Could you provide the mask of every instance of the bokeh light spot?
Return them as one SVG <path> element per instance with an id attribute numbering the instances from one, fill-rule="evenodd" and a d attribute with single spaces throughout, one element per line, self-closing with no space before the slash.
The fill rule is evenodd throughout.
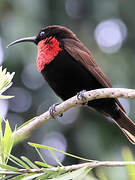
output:
<path id="1" fill-rule="evenodd" d="M 0 99 L 0 115 L 2 118 L 6 116 L 8 109 L 8 100 L 6 100 Z"/>
<path id="2" fill-rule="evenodd" d="M 98 24 L 95 30 L 95 38 L 98 45 L 100 49 L 104 52 L 108 53 L 112 53 L 117 52 L 120 48 L 127 35 L 127 29 L 125 24 L 119 19 L 110 19 L 108 20 L 102 21 L 102 22 Z"/>
<path id="3" fill-rule="evenodd" d="M 61 123 L 66 125 L 71 124 L 75 122 L 79 114 L 79 108 L 74 107 L 74 108 L 69 109 L 68 111 L 64 112 L 63 116 L 60 118 L 57 119 L 61 122 Z"/>
<path id="4" fill-rule="evenodd" d="M 7 117 L 10 123 L 10 126 L 12 129 L 13 130 L 17 127 L 21 126 L 23 122 L 23 118 L 18 114 L 16 113 L 10 113 L 12 112 L 8 113 Z"/>
<path id="5" fill-rule="evenodd" d="M 44 84 L 44 80 L 40 73 L 38 72 L 35 65 L 31 63 L 26 66 L 25 67 L 22 72 L 21 77 L 22 81 L 27 88 L 35 90 L 39 88 Z"/>
<path id="6" fill-rule="evenodd" d="M 13 111 L 14 112 L 23 112 L 27 111 L 30 107 L 32 102 L 32 99 L 30 93 L 25 89 L 17 87 L 13 87 L 12 89 L 11 87 L 8 93 L 11 95 L 15 96 L 15 97 L 9 100 L 9 109 Z"/>
<path id="7" fill-rule="evenodd" d="M 58 149 L 64 152 L 66 151 L 67 146 L 67 142 L 64 136 L 62 136 L 64 135 L 58 132 L 52 132 L 50 133 L 44 137 L 44 138 L 41 143 L 42 144 Z M 48 163 L 53 165 L 57 165 L 57 163 L 48 150 L 42 149 L 40 150 L 42 155 L 43 155 L 45 159 Z M 61 153 L 58 152 L 54 152 L 56 156 L 59 160 L 61 163 L 64 159 L 65 155 Z"/>

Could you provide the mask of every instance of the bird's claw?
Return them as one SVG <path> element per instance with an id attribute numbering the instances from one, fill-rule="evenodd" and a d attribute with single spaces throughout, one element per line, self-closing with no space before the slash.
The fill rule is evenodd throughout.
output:
<path id="1" fill-rule="evenodd" d="M 78 93 L 77 94 L 77 99 L 80 100 L 86 100 L 86 96 L 85 98 L 84 94 L 86 91 L 87 90 L 83 90 Z M 88 102 L 84 102 L 83 105 L 88 105 Z"/>
<path id="2" fill-rule="evenodd" d="M 58 103 L 51 105 L 51 107 L 49 108 L 49 112 L 52 118 L 55 118 L 54 114 L 56 111 L 56 109 L 55 109 L 57 105 L 60 105 Z M 63 115 L 63 113 L 58 116 L 60 117 L 64 116 Z"/>

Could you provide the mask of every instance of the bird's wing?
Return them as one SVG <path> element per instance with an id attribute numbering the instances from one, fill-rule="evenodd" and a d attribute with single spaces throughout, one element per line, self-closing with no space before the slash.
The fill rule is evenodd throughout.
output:
<path id="1" fill-rule="evenodd" d="M 70 39 L 63 39 L 64 44 L 64 48 L 74 59 L 78 61 L 82 64 L 83 64 L 86 69 L 88 69 L 99 82 L 104 88 L 111 88 L 112 86 L 105 74 L 104 74 L 98 65 L 97 65 L 95 60 L 91 53 L 83 44 L 83 43 L 78 40 Z M 123 111 L 125 111 L 121 104 L 120 103 L 118 99 L 115 99 L 120 108 L 122 108 Z"/>

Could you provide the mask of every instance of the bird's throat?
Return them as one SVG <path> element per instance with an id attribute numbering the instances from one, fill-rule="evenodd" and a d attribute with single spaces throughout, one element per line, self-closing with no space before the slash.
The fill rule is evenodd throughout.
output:
<path id="1" fill-rule="evenodd" d="M 36 61 L 37 67 L 40 72 L 44 69 L 45 65 L 49 64 L 52 60 L 54 60 L 57 55 L 58 55 L 59 51 L 63 51 L 62 50 L 59 45 L 59 41 L 54 37 L 52 37 L 54 38 L 50 37 L 48 38 L 47 38 L 43 40 L 41 40 L 38 44 L 38 50 L 37 59 Z"/>

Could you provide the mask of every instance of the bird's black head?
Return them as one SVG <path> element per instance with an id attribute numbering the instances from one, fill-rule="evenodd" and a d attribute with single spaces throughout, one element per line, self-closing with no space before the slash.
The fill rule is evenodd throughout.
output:
<path id="1" fill-rule="evenodd" d="M 58 40 L 64 39 L 67 38 L 76 38 L 75 34 L 70 30 L 67 28 L 62 26 L 54 25 L 52 26 L 48 26 L 44 28 L 43 27 L 37 36 L 35 40 L 35 42 L 37 45 L 39 41 L 47 38 L 52 37 L 52 38 L 54 37 Z"/>
<path id="2" fill-rule="evenodd" d="M 59 41 L 63 39 L 69 38 L 76 39 L 76 35 L 70 30 L 67 28 L 63 26 L 54 25 L 52 26 L 48 26 L 44 28 L 42 28 L 40 32 L 39 32 L 37 36 L 25 38 L 20 39 L 13 42 L 8 45 L 8 47 L 18 43 L 25 42 L 32 42 L 36 44 L 37 45 L 41 40 L 51 37 L 53 38 L 54 37 Z"/>

